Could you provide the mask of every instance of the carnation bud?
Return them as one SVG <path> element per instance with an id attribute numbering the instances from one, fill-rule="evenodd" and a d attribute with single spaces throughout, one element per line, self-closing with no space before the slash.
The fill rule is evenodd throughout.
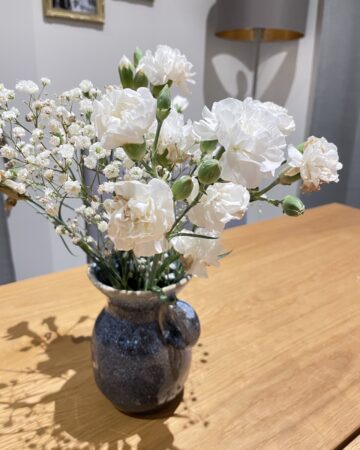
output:
<path id="1" fill-rule="evenodd" d="M 145 74 L 142 70 L 138 70 L 135 75 L 133 85 L 134 83 L 134 89 L 137 89 L 141 87 L 147 87 L 148 85 L 148 80 Z"/>
<path id="2" fill-rule="evenodd" d="M 200 148 L 203 153 L 208 153 L 214 151 L 218 143 L 218 141 L 216 140 L 211 140 L 207 141 L 201 141 L 200 144 Z"/>
<path id="3" fill-rule="evenodd" d="M 141 161 L 145 155 L 146 153 L 146 146 L 145 142 L 141 144 L 127 144 L 123 146 L 124 149 L 127 155 L 131 160 L 136 161 Z"/>
<path id="4" fill-rule="evenodd" d="M 172 84 L 172 80 L 169 80 L 166 84 L 160 85 L 150 85 L 150 89 L 152 94 L 155 98 L 158 98 L 162 90 L 166 85 L 170 88 Z"/>
<path id="5" fill-rule="evenodd" d="M 176 180 L 173 185 L 172 190 L 173 196 L 175 200 L 183 200 L 188 197 L 191 193 L 193 188 L 193 182 L 191 177 L 189 176 L 183 176 Z"/>
<path id="6" fill-rule="evenodd" d="M 143 54 L 140 48 L 138 47 L 136 47 L 136 48 L 133 55 L 134 64 L 135 68 L 137 67 L 140 61 L 143 56 Z"/>
<path id="7" fill-rule="evenodd" d="M 156 117 L 159 122 L 162 122 L 167 118 L 170 113 L 171 107 L 171 99 L 170 90 L 167 84 L 162 89 L 157 99 L 157 108 Z"/>
<path id="8" fill-rule="evenodd" d="M 297 148 L 302 154 L 304 151 L 306 142 L 302 143 L 297 146 Z"/>
<path id="9" fill-rule="evenodd" d="M 165 149 L 162 154 L 157 153 L 156 156 L 156 161 L 160 166 L 165 168 L 170 166 L 173 164 L 171 160 L 168 159 L 168 149 Z"/>
<path id="10" fill-rule="evenodd" d="M 203 161 L 199 167 L 198 172 L 198 178 L 201 183 L 206 184 L 213 184 L 219 179 L 221 171 L 220 166 L 218 161 L 214 159 L 210 159 L 212 160 Z"/>
<path id="11" fill-rule="evenodd" d="M 118 68 L 118 70 L 120 78 L 123 88 L 132 88 L 133 86 L 134 74 L 134 69 L 132 64 L 130 60 L 125 56 L 123 56 L 120 61 Z"/>
<path id="12" fill-rule="evenodd" d="M 299 216 L 305 213 L 305 207 L 303 203 L 300 199 L 296 197 L 291 195 L 286 195 L 282 201 L 282 205 L 283 211 L 286 215 L 291 216 Z"/>

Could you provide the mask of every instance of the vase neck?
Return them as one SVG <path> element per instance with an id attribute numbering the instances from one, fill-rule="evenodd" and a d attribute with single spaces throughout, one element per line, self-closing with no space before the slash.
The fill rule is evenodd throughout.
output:
<path id="1" fill-rule="evenodd" d="M 134 302 L 134 304 L 130 304 L 129 302 L 119 301 L 118 300 L 114 302 L 110 299 L 108 299 L 107 305 L 106 309 L 113 315 L 122 319 L 128 319 L 134 322 L 145 322 L 154 321 L 158 320 L 161 304 L 160 302 L 149 302 L 149 304 L 145 304 L 142 302 Z"/>

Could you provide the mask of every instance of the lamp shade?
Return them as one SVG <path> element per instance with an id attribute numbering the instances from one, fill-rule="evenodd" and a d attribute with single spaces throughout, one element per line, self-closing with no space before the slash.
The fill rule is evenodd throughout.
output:
<path id="1" fill-rule="evenodd" d="M 217 0 L 217 5 L 218 25 L 216 35 L 220 37 L 229 39 L 253 41 L 257 39 L 257 35 L 256 30 L 262 29 L 261 40 L 266 41 L 289 40 L 301 38 L 304 34 L 305 30 L 308 6 L 309 0 Z"/>

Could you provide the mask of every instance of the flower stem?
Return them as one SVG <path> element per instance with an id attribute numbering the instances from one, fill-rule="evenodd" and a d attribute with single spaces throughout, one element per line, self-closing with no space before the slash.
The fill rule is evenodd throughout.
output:
<path id="1" fill-rule="evenodd" d="M 269 191 L 280 183 L 280 178 L 278 177 L 271 183 L 266 187 L 260 191 L 256 193 L 255 198 L 256 199 L 257 199 Z"/>
<path id="2" fill-rule="evenodd" d="M 152 266 L 150 274 L 147 285 L 146 284 L 146 289 L 147 291 L 149 287 L 152 288 L 153 286 L 154 281 L 156 272 L 157 272 L 157 267 L 159 262 L 161 258 L 161 254 L 158 254 L 158 253 L 154 255 L 153 259 Z"/>
<path id="3" fill-rule="evenodd" d="M 152 167 L 156 175 L 157 178 L 158 176 L 158 175 L 156 167 L 156 163 L 157 147 L 161 129 L 163 122 L 158 120 L 156 132 L 153 145 L 152 153 L 151 157 Z"/>
<path id="4" fill-rule="evenodd" d="M 176 228 L 179 223 L 192 207 L 196 205 L 201 198 L 203 194 L 202 192 L 199 192 L 197 196 L 195 198 L 184 210 L 176 220 L 173 225 L 169 232 L 167 233 L 167 237 L 171 236 L 171 235 Z"/>

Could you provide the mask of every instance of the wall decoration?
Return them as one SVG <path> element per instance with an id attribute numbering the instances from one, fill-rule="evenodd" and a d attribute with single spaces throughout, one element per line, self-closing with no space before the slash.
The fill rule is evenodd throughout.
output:
<path id="1" fill-rule="evenodd" d="M 54 18 L 61 18 L 73 20 L 92 22 L 99 23 L 104 23 L 104 0 L 43 0 L 44 12 L 45 17 Z"/>

